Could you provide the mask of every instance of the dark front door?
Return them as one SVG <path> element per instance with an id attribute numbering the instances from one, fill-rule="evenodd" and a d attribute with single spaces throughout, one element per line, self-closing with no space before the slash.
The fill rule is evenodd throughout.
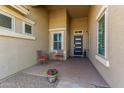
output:
<path id="1" fill-rule="evenodd" d="M 82 56 L 83 52 L 82 54 L 83 47 L 82 46 L 82 42 L 83 36 L 74 36 L 74 56 Z"/>

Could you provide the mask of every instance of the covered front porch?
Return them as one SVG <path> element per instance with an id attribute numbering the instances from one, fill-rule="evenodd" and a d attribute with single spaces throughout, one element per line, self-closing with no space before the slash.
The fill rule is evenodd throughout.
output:
<path id="1" fill-rule="evenodd" d="M 107 84 L 98 72 L 91 63 L 89 59 L 87 58 L 69 58 L 68 60 L 64 61 L 49 61 L 48 63 L 42 64 L 37 64 L 20 72 L 15 74 L 10 77 L 5 79 L 0 82 L 0 87 L 18 87 L 25 88 L 23 87 L 42 88 L 76 88 L 88 88 L 105 87 L 110 87 Z M 46 78 L 46 71 L 50 68 L 55 68 L 59 70 L 59 74 L 58 79 L 56 83 L 51 83 L 53 84 L 48 83 L 47 79 Z"/>
<path id="2" fill-rule="evenodd" d="M 12 9 L 9 9 L 10 6 L 1 6 L 2 10 L 13 16 L 16 16 L 15 20 L 16 28 L 15 26 L 16 31 L 11 33 L 12 32 L 6 33 L 2 33 L 1 41 L 1 53 L 2 55 L 0 59 L 1 63 L 0 71 L 0 79 L 3 79 L 15 73 L 16 74 L 0 83 L 0 87 L 57 87 L 59 88 L 64 87 L 109 87 L 104 80 L 105 80 L 109 83 L 106 77 L 109 77 L 109 73 L 105 73 L 110 69 L 108 69 L 109 65 L 107 50 L 107 45 L 104 49 L 105 38 L 101 37 L 100 40 L 100 46 L 98 49 L 98 38 L 97 23 L 103 24 L 99 27 L 105 27 L 103 25 L 105 20 L 104 16 L 98 13 L 104 13 L 106 9 L 107 12 L 107 6 L 87 6 L 89 5 L 83 6 L 48 6 L 38 5 L 36 6 L 25 6 L 30 12 L 30 16 L 23 15 Z M 59 70 L 59 80 L 55 84 L 51 84 L 47 82 L 45 72 L 50 68 L 55 68 Z M 39 60 L 36 54 L 40 49 L 43 53 L 47 55 L 49 60 L 48 63 L 42 64 L 37 64 Z M 105 31 L 103 30 L 106 28 L 99 28 L 102 29 L 102 33 L 100 33 L 100 36 L 103 36 Z M 56 55 L 60 57 L 59 61 L 55 61 L 56 59 Z M 99 22 L 96 18 L 104 18 Z M 86 56 L 88 58 L 82 58 Z M 101 75 L 105 78 L 103 79 L 101 76 Z M 28 26 L 28 29 L 25 27 Z M 16 72 L 22 71 L 19 73 Z M 29 31 L 27 35 L 27 31 Z M 74 58 L 79 57 L 81 58 Z M 100 73 L 99 75 L 98 70 Z M 8 48 L 11 47 L 11 49 Z M 102 56 L 105 55 L 105 59 L 104 56 Z M 112 82 L 110 78 L 111 83 Z"/>

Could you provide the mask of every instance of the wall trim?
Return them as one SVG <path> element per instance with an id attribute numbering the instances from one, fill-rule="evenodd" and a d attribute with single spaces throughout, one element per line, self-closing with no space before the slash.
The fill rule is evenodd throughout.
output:
<path id="1" fill-rule="evenodd" d="M 67 29 L 65 28 L 52 28 L 54 29 L 49 29 L 49 31 L 65 31 Z"/>
<path id="2" fill-rule="evenodd" d="M 104 5 L 100 10 L 97 16 L 96 15 L 96 20 L 98 20 L 103 13 L 108 7 L 107 5 Z"/>
<path id="3" fill-rule="evenodd" d="M 27 39 L 34 40 L 37 39 L 33 36 L 26 35 L 18 33 L 17 33 L 10 31 L 6 31 L 0 30 L 0 35 L 2 36 L 11 37 L 18 38 Z"/>
<path id="4" fill-rule="evenodd" d="M 22 13 L 26 15 L 30 14 L 29 10 L 24 7 L 25 6 L 17 5 L 9 5 L 12 7 Z"/>
<path id="5" fill-rule="evenodd" d="M 109 61 L 106 59 L 98 55 L 95 55 L 95 57 L 98 61 L 99 62 L 103 64 L 104 66 L 109 67 Z"/>

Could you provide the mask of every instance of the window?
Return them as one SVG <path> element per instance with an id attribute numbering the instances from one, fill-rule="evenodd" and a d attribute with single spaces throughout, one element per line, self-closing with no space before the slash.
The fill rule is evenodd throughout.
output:
<path id="1" fill-rule="evenodd" d="M 53 36 L 53 50 L 61 50 L 62 48 L 62 33 L 54 33 Z"/>
<path id="2" fill-rule="evenodd" d="M 10 15 L 4 12 L 0 11 L 0 27 L 1 29 L 10 30 L 15 30 L 13 29 L 14 27 L 14 17 L 13 17 Z"/>
<path id="3" fill-rule="evenodd" d="M 99 19 L 98 24 L 98 54 L 103 55 L 101 56 L 105 56 L 105 14 Z"/>
<path id="4" fill-rule="evenodd" d="M 32 27 L 29 25 L 25 24 L 25 33 L 32 34 Z"/>
<path id="5" fill-rule="evenodd" d="M 82 35 L 83 34 L 83 30 L 74 30 L 74 35 Z"/>
<path id="6" fill-rule="evenodd" d="M 24 17 L 17 17 L 19 16 L 12 14 L 14 13 L 10 13 L 12 12 L 10 11 L 3 12 L 5 11 L 3 8 L 2 12 L 0 9 L 0 35 L 5 36 L 18 38 L 27 39 L 35 40 L 36 38 L 33 36 L 32 35 L 33 31 L 32 33 L 32 25 L 35 23 L 27 18 L 25 18 L 26 20 L 25 21 L 28 23 L 29 23 L 31 24 L 27 24 L 24 22 L 23 22 L 24 20 Z M 18 22 L 17 18 L 20 18 L 19 22 L 22 24 L 20 24 L 16 23 Z M 23 23 L 25 23 L 23 26 L 22 22 Z M 21 27 L 23 27 L 23 31 L 22 28 Z"/>
<path id="7" fill-rule="evenodd" d="M 24 33 L 27 34 L 32 35 L 33 34 L 32 31 L 32 25 L 25 23 L 24 24 Z"/>
<path id="8" fill-rule="evenodd" d="M 75 33 L 82 33 L 82 31 L 75 31 Z"/>
<path id="9" fill-rule="evenodd" d="M 96 19 L 97 21 L 97 55 L 95 56 L 97 60 L 107 67 L 109 67 L 109 62 L 107 54 L 108 48 L 108 36 L 107 23 L 108 23 L 107 20 L 108 22 L 107 17 L 107 10 L 108 12 L 107 6 L 103 6 L 98 14 Z"/>

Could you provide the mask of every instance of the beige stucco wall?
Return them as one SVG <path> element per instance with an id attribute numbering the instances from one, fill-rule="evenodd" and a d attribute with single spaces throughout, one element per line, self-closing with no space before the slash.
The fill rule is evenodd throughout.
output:
<path id="1" fill-rule="evenodd" d="M 36 50 L 41 49 L 47 52 L 48 52 L 48 20 L 48 12 L 42 8 L 37 8 L 27 7 L 30 9 L 31 13 L 32 16 L 29 17 L 37 23 L 34 26 L 34 35 L 36 38 L 36 40 L 30 40 L 18 38 L 14 38 L 10 37 L 0 36 L 0 79 L 4 78 L 19 71 L 31 66 L 37 62 L 36 59 Z M 16 18 L 16 32 L 20 32 L 21 27 L 20 24 L 19 19 L 17 20 Z"/>
<path id="2" fill-rule="evenodd" d="M 94 65 L 98 70 L 103 77 L 111 87 L 124 87 L 124 73 L 123 75 L 124 69 L 124 60 L 123 62 L 124 52 L 123 50 L 124 46 L 123 42 L 124 40 L 123 36 L 124 32 L 123 30 L 124 28 L 124 23 L 123 21 L 124 17 L 124 13 L 122 11 L 124 8 L 124 6 L 108 6 L 108 38 L 108 58 L 110 65 L 110 67 L 106 67 L 95 59 L 96 52 L 97 48 L 97 39 L 96 32 L 97 34 L 96 27 L 96 16 L 100 10 L 102 6 L 92 6 L 90 10 L 89 19 L 89 30 L 88 28 L 89 34 L 89 57 L 90 59 Z"/>
<path id="3" fill-rule="evenodd" d="M 49 29 L 62 28 L 66 28 L 66 9 L 55 9 L 57 10 L 53 10 L 49 11 Z"/>
<path id="4" fill-rule="evenodd" d="M 73 52 L 74 48 L 73 50 L 74 42 L 74 31 L 77 30 L 83 30 L 83 49 L 88 49 L 88 33 L 86 32 L 87 30 L 87 26 L 88 22 L 87 24 L 88 18 L 86 17 L 82 18 L 72 18 L 70 22 L 70 41 L 71 39 L 70 46 L 70 55 L 73 56 Z"/>
<path id="5" fill-rule="evenodd" d="M 67 11 L 66 16 L 66 52 L 68 58 L 70 55 L 70 17 Z"/>
<path id="6" fill-rule="evenodd" d="M 64 34 L 63 39 L 64 37 L 63 44 L 63 49 L 64 55 L 64 59 L 68 59 L 67 58 L 69 55 L 69 43 L 68 45 L 69 41 L 69 18 L 67 12 L 67 10 L 63 8 L 64 9 L 60 9 L 50 10 L 49 13 L 49 43 L 50 47 L 49 45 L 49 51 L 52 52 L 51 49 L 52 51 L 51 47 L 52 43 L 51 39 L 52 41 L 51 37 L 52 39 L 52 34 L 50 33 L 57 31 L 63 31 L 63 36 Z M 56 30 L 51 30 L 51 29 L 55 29 Z M 61 30 L 62 29 L 64 30 Z"/>

